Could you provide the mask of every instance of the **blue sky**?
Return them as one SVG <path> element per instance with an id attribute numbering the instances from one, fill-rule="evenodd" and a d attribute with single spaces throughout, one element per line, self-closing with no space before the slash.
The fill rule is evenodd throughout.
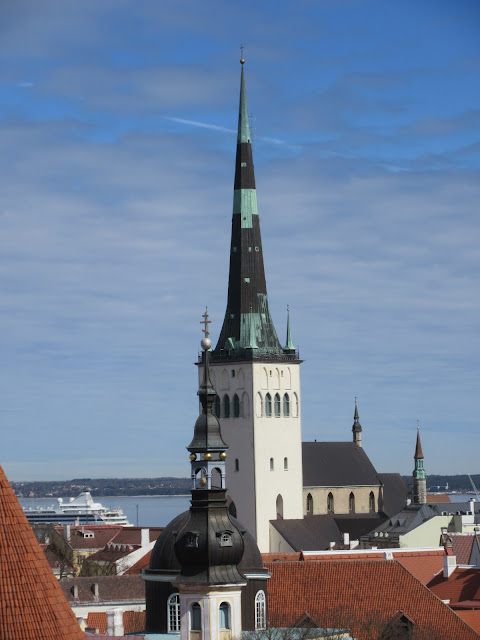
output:
<path id="1" fill-rule="evenodd" d="M 0 9 L 0 168 L 0 233 L 2 296 L 0 300 L 0 405 L 3 433 L 1 462 L 11 480 L 119 476 L 188 475 L 187 450 L 197 413 L 195 360 L 201 335 L 199 321 L 208 304 L 215 341 L 225 312 L 240 67 L 240 44 L 245 44 L 245 70 L 270 306 L 277 330 L 283 341 L 289 303 L 294 339 L 305 361 L 302 367 L 303 439 L 350 440 L 356 394 L 365 448 L 379 471 L 412 472 L 417 420 L 421 423 L 426 470 L 431 473 L 478 473 L 479 322 L 480 6 L 477 1 L 319 1 L 280 2 L 100 1 L 4 0 Z"/>

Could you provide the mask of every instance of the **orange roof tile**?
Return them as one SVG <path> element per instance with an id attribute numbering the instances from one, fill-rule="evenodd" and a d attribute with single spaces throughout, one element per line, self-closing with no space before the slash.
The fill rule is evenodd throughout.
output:
<path id="1" fill-rule="evenodd" d="M 455 612 L 471 627 L 478 633 L 480 634 L 480 610 L 459 610 Z"/>
<path id="2" fill-rule="evenodd" d="M 447 578 L 443 578 L 443 573 L 432 580 L 428 585 L 429 589 L 442 600 L 450 600 L 451 605 L 465 601 L 477 601 L 477 606 L 480 606 L 480 570 L 475 568 L 467 569 L 458 568 Z"/>
<path id="3" fill-rule="evenodd" d="M 53 573 L 43 552 L 3 470 L 0 465 L 0 638 L 7 638 L 11 640 L 84 640 L 84 636 L 56 578 Z"/>
<path id="4" fill-rule="evenodd" d="M 428 504 L 433 503 L 446 503 L 451 502 L 450 496 L 447 494 L 433 494 L 427 493 L 427 502 Z"/>
<path id="5" fill-rule="evenodd" d="M 289 562 L 270 562 L 265 565 L 272 575 L 268 586 L 269 598 L 269 616 L 271 625 L 283 627 L 291 626 L 307 614 L 321 627 L 348 628 L 358 640 L 379 636 L 381 629 L 400 611 L 412 620 L 418 630 L 427 630 L 435 637 L 468 640 L 478 640 L 478 635 L 454 612 L 397 562 L 389 560 L 368 560 Z"/>
<path id="6" fill-rule="evenodd" d="M 125 611 L 123 615 L 124 635 L 141 632 L 145 630 L 145 611 L 140 612 L 134 611 Z M 87 624 L 89 628 L 98 628 L 100 634 L 105 634 L 107 629 L 107 616 L 105 612 L 89 612 L 87 620 Z"/>

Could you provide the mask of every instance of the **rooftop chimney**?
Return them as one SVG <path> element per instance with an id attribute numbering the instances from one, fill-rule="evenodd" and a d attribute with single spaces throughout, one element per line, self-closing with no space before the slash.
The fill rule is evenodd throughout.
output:
<path id="1" fill-rule="evenodd" d="M 456 556 L 452 555 L 445 555 L 443 561 L 443 578 L 449 578 L 450 576 L 455 570 L 457 566 Z"/>
<path id="2" fill-rule="evenodd" d="M 63 528 L 63 535 L 64 539 L 68 542 L 70 542 L 71 538 L 71 525 L 67 524 L 65 524 Z"/>
<path id="3" fill-rule="evenodd" d="M 142 548 L 147 546 L 150 542 L 150 538 L 149 529 L 147 528 L 142 528 L 141 531 L 141 546 Z"/>
<path id="4" fill-rule="evenodd" d="M 107 619 L 107 625 L 106 636 L 124 636 L 123 615 L 123 608 L 114 608 L 106 611 Z"/>

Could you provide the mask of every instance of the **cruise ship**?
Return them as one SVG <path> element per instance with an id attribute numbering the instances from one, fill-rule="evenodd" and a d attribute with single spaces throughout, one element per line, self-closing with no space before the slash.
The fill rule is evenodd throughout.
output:
<path id="1" fill-rule="evenodd" d="M 112 525 L 131 526 L 120 507 L 110 508 L 103 507 L 99 502 L 94 502 L 90 492 L 86 491 L 82 491 L 76 498 L 70 498 L 68 502 L 64 502 L 62 498 L 57 499 L 58 503 L 58 507 L 34 507 L 24 508 L 25 515 L 31 524 L 48 523 L 79 525 L 105 524 Z"/>

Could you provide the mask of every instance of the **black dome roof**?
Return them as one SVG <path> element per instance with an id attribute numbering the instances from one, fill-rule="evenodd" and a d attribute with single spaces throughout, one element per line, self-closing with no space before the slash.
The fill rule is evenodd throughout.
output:
<path id="1" fill-rule="evenodd" d="M 152 553 L 148 571 L 161 572 L 167 574 L 179 574 L 182 568 L 175 551 L 175 545 L 178 539 L 180 533 L 184 528 L 190 518 L 191 512 L 188 510 L 177 516 L 169 523 L 157 540 Z M 243 574 L 265 572 L 261 554 L 253 537 L 238 520 L 230 516 L 231 521 L 239 531 L 242 537 L 244 545 L 244 550 L 243 555 L 238 565 L 239 570 Z"/>

